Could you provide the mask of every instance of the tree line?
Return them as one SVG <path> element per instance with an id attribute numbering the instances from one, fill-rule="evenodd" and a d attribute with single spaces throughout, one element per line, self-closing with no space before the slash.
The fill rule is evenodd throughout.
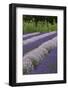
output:
<path id="1" fill-rule="evenodd" d="M 23 15 L 23 18 L 24 22 L 29 22 L 27 23 L 31 22 L 35 22 L 36 27 L 37 25 L 37 24 L 39 21 L 44 23 L 46 21 L 48 23 L 52 23 L 50 24 L 57 23 L 57 16 L 43 16 L 31 15 Z"/>

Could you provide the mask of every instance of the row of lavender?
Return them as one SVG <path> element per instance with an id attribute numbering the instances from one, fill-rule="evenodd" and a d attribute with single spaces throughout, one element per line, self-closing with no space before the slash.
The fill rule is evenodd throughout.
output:
<path id="1" fill-rule="evenodd" d="M 43 58 L 47 56 L 52 49 L 57 47 L 57 36 L 56 38 L 57 34 L 56 32 L 42 33 L 38 33 L 40 32 L 37 33 L 27 34 L 23 36 L 23 42 L 24 40 L 23 47 L 23 51 L 24 49 L 23 53 L 24 51 L 23 64 L 23 73 L 25 74 L 29 74 L 39 65 L 42 60 L 43 62 Z"/>

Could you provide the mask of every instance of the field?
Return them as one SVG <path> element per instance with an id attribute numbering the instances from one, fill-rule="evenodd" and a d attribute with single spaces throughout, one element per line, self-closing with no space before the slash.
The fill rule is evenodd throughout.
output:
<path id="1" fill-rule="evenodd" d="M 33 74 L 42 74 L 53 73 L 57 73 L 57 17 L 55 16 L 40 16 L 24 15 L 23 18 L 23 63 L 22 61 L 23 65 L 23 73 L 24 75 Z"/>

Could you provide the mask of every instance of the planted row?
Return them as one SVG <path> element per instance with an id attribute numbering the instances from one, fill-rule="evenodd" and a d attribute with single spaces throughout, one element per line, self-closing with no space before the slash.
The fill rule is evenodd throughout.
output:
<path id="1" fill-rule="evenodd" d="M 41 45 L 37 48 L 34 49 L 26 54 L 23 59 L 23 73 L 25 74 L 29 74 L 38 64 L 42 61 L 44 57 L 46 57 L 51 50 L 56 47 L 57 47 L 57 37 L 54 38 L 50 40 L 49 40 Z"/>

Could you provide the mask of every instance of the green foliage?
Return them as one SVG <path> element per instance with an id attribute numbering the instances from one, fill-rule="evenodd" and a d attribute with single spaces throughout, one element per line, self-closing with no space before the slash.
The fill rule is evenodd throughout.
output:
<path id="1" fill-rule="evenodd" d="M 32 18 L 33 17 L 27 17 L 27 19 L 25 15 L 25 18 L 23 22 L 23 33 L 27 33 L 38 32 L 47 32 L 56 31 L 57 29 L 57 22 L 56 17 L 48 17 L 45 19 L 44 19 L 41 17 L 42 18 L 38 17 L 37 18 L 36 16 Z M 35 19 L 36 18 L 36 21 Z M 43 20 L 42 21 L 42 19 L 43 19 Z"/>

